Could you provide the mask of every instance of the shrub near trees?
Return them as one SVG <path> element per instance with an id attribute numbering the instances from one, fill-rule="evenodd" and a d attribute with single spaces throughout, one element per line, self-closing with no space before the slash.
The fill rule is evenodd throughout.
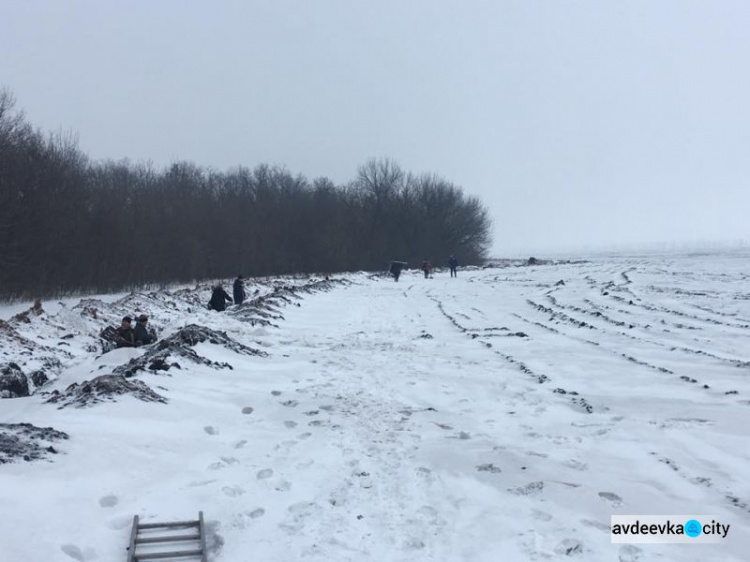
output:
<path id="1" fill-rule="evenodd" d="M 14 110 L 14 97 L 5 90 L 0 93 L 0 299 L 47 297 L 78 292 L 119 290 L 145 284 L 175 282 L 235 276 L 238 271 L 247 276 L 385 269 L 388 259 L 396 258 L 419 264 L 426 257 L 438 263 L 454 252 L 464 265 L 483 261 L 490 242 L 488 211 L 477 198 L 465 196 L 462 189 L 434 175 L 408 174 L 391 160 L 371 160 L 359 168 L 356 178 L 342 187 L 323 177 L 310 181 L 281 168 L 261 165 L 251 170 L 243 166 L 221 173 L 180 161 L 163 170 L 127 162 L 93 162 L 79 149 L 73 136 L 48 136 L 30 125 L 23 114 Z"/>

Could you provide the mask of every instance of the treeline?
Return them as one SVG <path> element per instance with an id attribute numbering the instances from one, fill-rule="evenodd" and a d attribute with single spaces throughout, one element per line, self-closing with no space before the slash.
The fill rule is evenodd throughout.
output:
<path id="1" fill-rule="evenodd" d="M 246 276 L 386 269 L 388 259 L 405 260 L 416 266 L 425 258 L 442 265 L 453 252 L 465 264 L 481 262 L 490 243 L 488 211 L 476 197 L 467 197 L 460 188 L 434 175 L 413 175 L 389 160 L 372 160 L 361 166 L 355 179 L 346 185 L 336 185 L 327 178 L 308 179 L 268 165 L 218 172 L 180 161 L 163 170 L 124 162 L 91 162 L 71 136 L 47 135 L 32 126 L 21 112 L 15 110 L 13 96 L 5 90 L 0 93 L 0 299 L 47 297 L 78 292 L 118 290 L 140 285 L 228 277 L 241 273 Z"/>

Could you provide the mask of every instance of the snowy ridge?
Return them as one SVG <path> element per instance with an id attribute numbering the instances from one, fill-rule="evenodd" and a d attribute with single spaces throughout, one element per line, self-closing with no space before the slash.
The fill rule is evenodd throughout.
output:
<path id="1" fill-rule="evenodd" d="M 61 371 L 102 350 L 102 341 L 98 335 L 106 326 L 117 326 L 123 316 L 145 313 L 153 319 L 151 323 L 165 338 L 175 329 L 178 336 L 190 315 L 211 318 L 212 313 L 205 308 L 213 284 L 200 284 L 193 288 L 182 288 L 172 291 L 133 292 L 111 302 L 93 298 L 85 298 L 70 306 L 63 302 L 56 303 L 56 312 L 48 314 L 39 300 L 29 309 L 17 314 L 7 321 L 0 320 L 0 368 L 5 380 L 0 380 L 0 397 L 23 396 L 34 393 L 50 381 L 54 380 Z M 283 319 L 280 309 L 292 303 L 303 294 L 328 289 L 340 280 L 332 282 L 304 278 L 300 279 L 281 279 L 248 285 L 247 289 L 250 299 L 241 306 L 230 308 L 228 314 L 252 325 L 273 325 L 270 319 L 276 320 Z M 115 368 L 113 372 L 130 375 L 142 367 L 138 363 L 155 360 L 154 355 L 161 355 L 163 361 L 170 338 L 161 341 L 156 351 L 152 345 L 147 353 L 131 360 L 130 365 Z M 11 388 L 26 388 L 20 393 L 2 392 L 10 375 L 17 384 Z M 222 342 L 214 341 L 245 353 L 250 349 L 240 344 L 231 344 L 225 333 Z M 190 360 L 201 361 L 192 350 L 169 345 L 177 353 L 191 355 Z M 252 354 L 263 354 L 254 349 Z M 208 339 L 216 340 L 216 334 Z"/>
<path id="2" fill-rule="evenodd" d="M 750 413 L 749 300 L 744 298 L 749 277 L 745 261 L 726 256 L 635 258 L 460 271 L 457 279 L 406 272 L 400 282 L 364 274 L 348 276 L 334 284 L 299 282 L 295 288 L 258 287 L 260 299 L 222 315 L 198 308 L 208 296 L 189 290 L 135 296 L 166 340 L 192 350 L 204 363 L 173 353 L 168 359 L 146 349 L 122 349 L 99 355 L 84 348 L 96 338 L 71 339 L 59 377 L 32 397 L 0 401 L 0 422 L 53 428 L 70 437 L 52 442 L 55 452 L 37 461 L 0 463 L 2 512 L 13 513 L 15 524 L 0 531 L 9 560 L 122 560 L 133 514 L 145 521 L 181 519 L 203 509 L 209 523 L 211 560 L 498 561 L 573 560 L 635 562 L 653 560 L 746 560 L 750 514 L 750 457 L 745 421 Z M 610 514 L 711 513 L 733 526 L 728 540 L 711 549 L 676 545 L 611 545 L 608 526 Z M 57 391 L 118 372 L 123 381 L 143 383 L 167 403 L 119 395 L 83 408 L 44 403 Z M 89 301 L 82 308 L 66 307 L 61 316 L 90 327 L 80 333 L 97 333 L 101 304 Z M 44 313 L 15 328 L 21 337 L 54 348 Z M 113 304 L 111 315 L 132 312 L 133 304 Z M 159 358 L 167 368 L 149 368 Z"/>

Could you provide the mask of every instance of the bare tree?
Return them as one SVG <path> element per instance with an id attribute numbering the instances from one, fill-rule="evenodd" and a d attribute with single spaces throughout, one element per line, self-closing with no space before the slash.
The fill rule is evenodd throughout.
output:
<path id="1" fill-rule="evenodd" d="M 415 262 L 426 256 L 436 260 L 451 253 L 460 253 L 464 264 L 483 260 L 489 244 L 490 215 L 478 199 L 465 196 L 460 188 L 434 175 L 410 175 L 391 159 L 370 160 L 361 166 L 352 182 L 339 187 L 326 177 L 310 181 L 279 167 L 261 165 L 252 170 L 240 167 L 224 172 L 201 168 L 189 162 L 176 162 L 161 171 L 149 164 L 135 165 L 127 161 L 91 162 L 78 147 L 76 135 L 69 133 L 46 136 L 27 122 L 9 91 L 0 91 L 0 298 L 39 297 L 73 292 L 115 290 L 146 284 L 232 276 L 378 269 L 394 255 Z"/>

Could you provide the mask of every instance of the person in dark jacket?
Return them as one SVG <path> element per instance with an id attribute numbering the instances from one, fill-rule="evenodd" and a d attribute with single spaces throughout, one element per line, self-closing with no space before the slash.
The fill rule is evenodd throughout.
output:
<path id="1" fill-rule="evenodd" d="M 401 272 L 405 264 L 404 262 L 396 261 L 392 261 L 390 265 L 389 271 L 393 276 L 396 282 L 398 282 Z"/>
<path id="2" fill-rule="evenodd" d="M 232 299 L 226 292 L 221 285 L 217 285 L 213 290 L 211 298 L 209 302 L 209 309 L 217 311 L 226 311 L 226 302 L 232 303 Z"/>
<path id="3" fill-rule="evenodd" d="M 424 260 L 422 264 L 422 269 L 424 273 L 426 279 L 429 278 L 432 268 L 432 266 L 429 260 Z"/>
<path id="4" fill-rule="evenodd" d="M 449 259 L 449 265 L 451 277 L 457 277 L 457 272 L 458 262 L 454 255 L 451 255 Z"/>
<path id="5" fill-rule="evenodd" d="M 242 304 L 245 299 L 246 295 L 245 293 L 243 277 L 240 274 L 234 282 L 233 287 L 233 291 L 234 303 L 238 305 Z"/>
<path id="6" fill-rule="evenodd" d="M 156 339 L 156 335 L 154 331 L 149 329 L 147 325 L 148 323 L 148 317 L 142 313 L 138 318 L 134 330 L 136 338 L 136 345 L 147 345 L 153 343 Z"/>
<path id="7" fill-rule="evenodd" d="M 130 316 L 125 316 L 122 320 L 121 326 L 116 329 L 115 341 L 117 348 L 126 347 L 135 347 L 137 339 L 135 333 L 135 332 L 131 326 L 132 320 Z"/>

